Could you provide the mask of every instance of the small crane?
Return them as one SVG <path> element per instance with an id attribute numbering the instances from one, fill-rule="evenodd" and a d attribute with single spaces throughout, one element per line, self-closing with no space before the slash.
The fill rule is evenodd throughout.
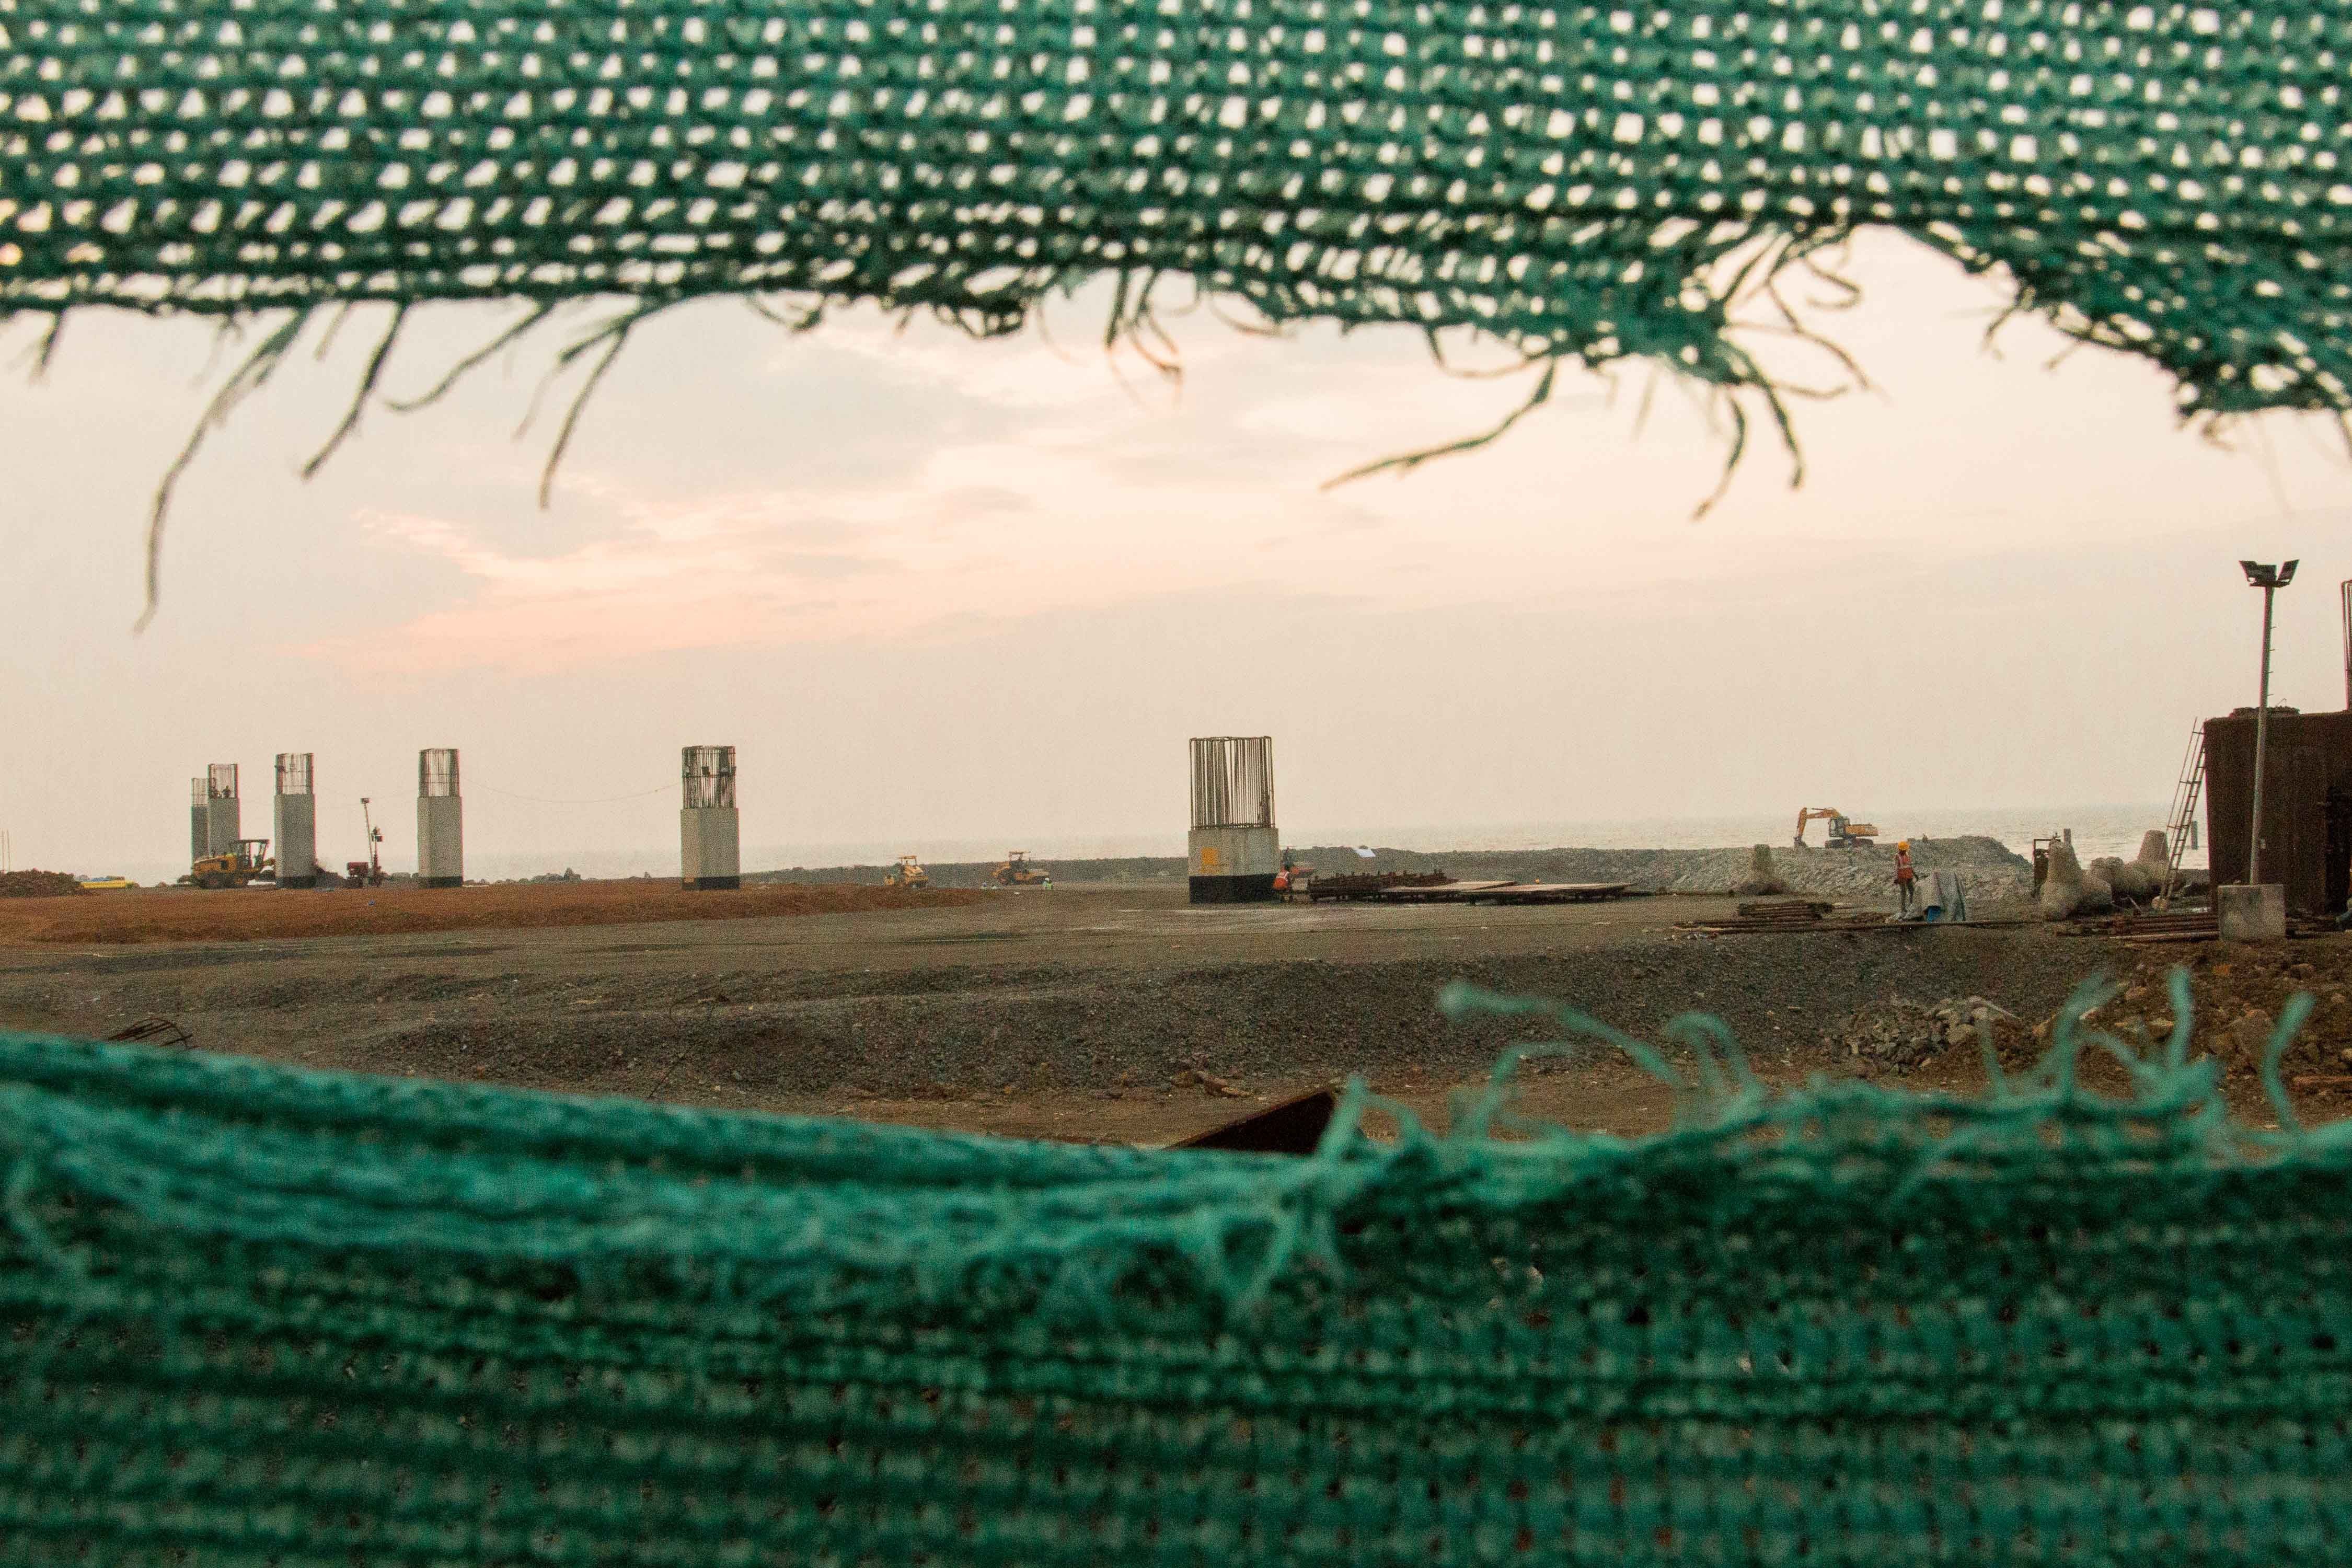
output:
<path id="1" fill-rule="evenodd" d="M 381 867 L 379 847 L 383 839 L 382 831 L 374 827 L 372 820 L 371 797 L 361 797 L 369 853 L 366 861 L 353 860 L 346 863 L 346 879 L 357 887 L 376 887 L 384 885 L 386 878 Z"/>

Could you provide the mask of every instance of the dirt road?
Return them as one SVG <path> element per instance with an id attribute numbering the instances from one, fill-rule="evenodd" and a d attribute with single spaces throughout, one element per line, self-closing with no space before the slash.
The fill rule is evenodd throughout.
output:
<path id="1" fill-rule="evenodd" d="M 510 883 L 438 889 L 397 885 L 366 889 L 136 889 L 75 896 L 0 899 L 0 943 L 151 943 L 415 934 L 458 931 L 752 919 L 958 906 L 983 899 L 981 891 L 837 885 L 757 886 L 735 889 L 688 890 L 673 879 L 634 879 L 541 883 Z"/>
<path id="2" fill-rule="evenodd" d="M 1529 1019 L 1446 1022 L 1433 1000 L 1449 979 L 1565 1000 L 1639 1033 L 1689 1007 L 1720 1014 L 1738 1031 L 1769 1077 L 1797 1078 L 1824 1066 L 1820 1032 L 1856 1008 L 1898 994 L 1923 1000 L 1980 993 L 2030 1017 L 2044 1016 L 2104 954 L 2104 945 L 2021 930 L 1694 938 L 1671 928 L 1728 902 L 1677 897 L 1560 908 L 1186 905 L 1179 889 L 1066 886 L 940 906 L 846 914 L 112 947 L 0 945 L 0 1025 L 99 1037 L 150 1013 L 172 1016 L 205 1047 L 313 1065 L 770 1110 L 833 1112 L 1039 1135 L 1159 1140 L 1216 1122 L 1259 1101 L 1356 1071 L 1416 1104 L 1441 1108 L 1447 1089 L 1484 1074 L 1503 1045 L 1555 1032 Z M 1664 1121 L 1672 1093 L 1598 1054 L 1538 1080 L 1580 1123 L 1632 1131 Z M 1239 1094 L 1171 1086 L 1194 1068 Z M 253 907 L 303 896 L 243 893 Z"/>

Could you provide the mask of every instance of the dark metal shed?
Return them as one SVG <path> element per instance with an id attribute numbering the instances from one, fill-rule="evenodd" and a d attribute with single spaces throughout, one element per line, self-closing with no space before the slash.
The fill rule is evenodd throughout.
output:
<path id="1" fill-rule="evenodd" d="M 2290 910 L 2329 916 L 2342 910 L 2352 895 L 2352 711 L 2306 713 L 2273 706 L 2270 716 L 2263 793 L 2263 881 L 2283 884 Z M 2244 880 L 2247 868 L 2255 731 L 2255 710 L 2247 707 L 2204 724 L 2206 825 L 2211 879 L 2215 886 Z"/>

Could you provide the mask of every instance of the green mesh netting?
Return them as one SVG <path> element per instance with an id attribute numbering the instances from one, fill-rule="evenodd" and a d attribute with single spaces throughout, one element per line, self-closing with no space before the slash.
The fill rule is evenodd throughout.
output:
<path id="1" fill-rule="evenodd" d="M 1861 225 L 1885 225 L 2014 280 L 2019 305 L 2165 366 L 2191 413 L 2352 407 L 2352 176 L 2346 170 L 2352 5 L 2032 0 L 1676 0 L 1672 4 L 1366 0 L 11 0 L 0 8 L 0 310 L 53 311 L 86 301 L 218 311 L 348 300 L 561 300 L 613 291 L 646 302 L 764 290 L 942 310 L 985 331 L 1015 327 L 1045 292 L 1115 271 L 1124 321 L 1171 274 L 1252 304 L 1268 319 L 1475 327 L 1538 357 L 1654 357 L 1720 386 L 1768 380 L 1726 331 L 1744 288 Z"/>
<path id="2" fill-rule="evenodd" d="M 2339 1563 L 2352 1536 L 2352 1126 L 2262 1136 L 2232 1130 L 2188 1042 L 2183 1026 L 2123 1103 L 2079 1088 L 2071 1022 L 2042 1073 L 1984 1101 L 1903 1097 L 1853 1084 L 1774 1100 L 1703 1026 L 1687 1036 L 1716 1088 L 1672 1133 L 1633 1142 L 1513 1124 L 1490 1096 L 1449 1136 L 1367 1142 L 1346 1113 L 1313 1159 L 1052 1146 L 345 1076 L 14 1036 L 0 1039 L 0 1563 L 328 1564 L 1399 1564 L 2243 1565 Z"/>

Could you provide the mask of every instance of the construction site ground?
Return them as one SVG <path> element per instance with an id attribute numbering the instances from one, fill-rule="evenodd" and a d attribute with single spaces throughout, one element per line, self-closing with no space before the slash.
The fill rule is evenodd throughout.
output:
<path id="1" fill-rule="evenodd" d="M 100 1038 L 155 1014 L 174 1019 L 197 1047 L 318 1066 L 744 1109 L 850 1116 L 1025 1136 L 1164 1143 L 1351 1072 L 1441 1125 L 1452 1089 L 1479 1080 L 1506 1045 L 1558 1034 L 1538 1019 L 1444 1020 L 1433 1004 L 1448 980 L 1562 1000 L 1638 1034 L 1693 1008 L 1726 1018 L 1768 1082 L 1862 1070 L 1884 1081 L 1969 1089 L 1983 1082 L 1973 1047 L 1899 1069 L 1853 1058 L 1835 1045 L 1841 1022 L 1892 1000 L 1983 996 L 2030 1023 L 2048 1017 L 2077 981 L 2105 969 L 2133 983 L 2132 1022 L 2160 1013 L 2162 971 L 2176 956 L 2032 927 L 1700 937 L 1674 928 L 1732 913 L 1733 900 L 1666 896 L 1591 906 L 1187 905 L 1181 888 L 1066 884 L 1051 889 L 928 897 L 860 889 L 856 907 L 806 900 L 797 912 L 688 919 L 662 912 L 630 923 L 581 923 L 589 898 L 559 885 L 402 893 L 395 907 L 438 910 L 437 927 L 381 934 L 248 934 L 246 940 L 37 940 L 0 922 L 0 1026 Z M 2326 937 L 2262 953 L 2189 948 L 2216 1040 L 2236 1040 L 2299 986 L 2323 998 L 2311 1039 L 2291 1062 L 2320 1115 L 2352 1081 L 2352 939 Z M 1526 1074 L 1526 1110 L 1568 1125 L 1634 1133 L 1667 1124 L 1675 1092 L 1597 1047 Z M 139 894 L 278 933 L 308 905 L 363 907 L 377 893 Z M 91 920 L 118 895 L 20 901 L 11 917 Z M 2237 1064 L 2231 1098 L 2255 1121 L 2265 1115 L 2250 1064 Z M 568 923 L 529 902 L 571 896 Z M 677 892 L 682 908 L 730 895 Z"/>
<path id="2" fill-rule="evenodd" d="M 365 889 L 280 889 L 274 887 L 209 890 L 190 888 L 115 890 L 88 896 L 0 899 L 0 943 L 142 943 L 418 934 L 453 931 L 749 919 L 940 907 L 974 901 L 986 896 L 976 889 L 905 889 L 872 885 L 761 885 L 734 889 L 688 889 L 673 879 L 632 879 L 488 884 L 436 890 L 404 884 Z"/>

